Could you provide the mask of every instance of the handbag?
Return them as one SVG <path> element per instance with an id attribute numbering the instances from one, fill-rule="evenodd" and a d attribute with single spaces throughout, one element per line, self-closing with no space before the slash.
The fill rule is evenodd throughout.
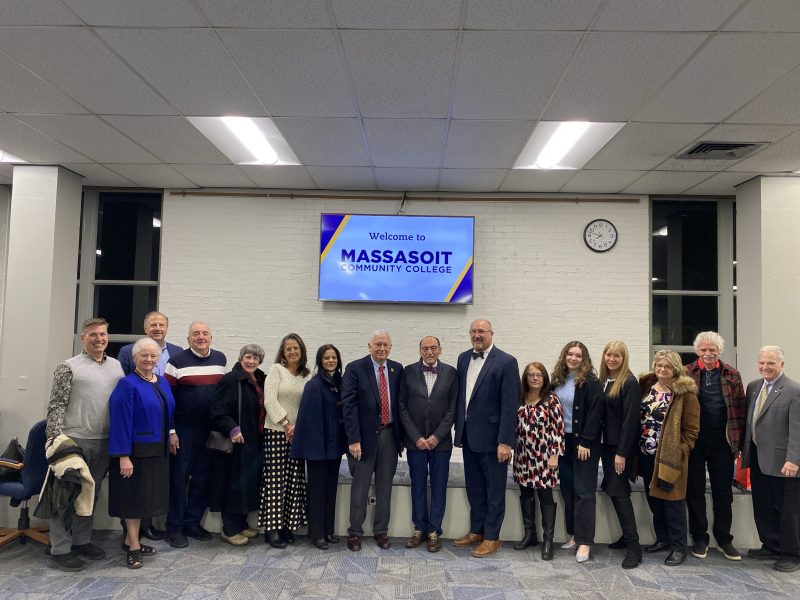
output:
<path id="1" fill-rule="evenodd" d="M 228 454 L 233 454 L 234 444 L 230 438 L 215 430 L 211 430 L 206 441 L 206 448 L 213 451 Z M 238 384 L 238 419 L 237 423 L 241 423 L 241 404 L 242 398 L 241 381 Z"/>
<path id="2" fill-rule="evenodd" d="M 13 438 L 10 442 L 7 448 L 0 457 L 0 481 L 20 481 L 22 464 L 24 461 L 24 449 L 19 442 L 17 438 Z"/>

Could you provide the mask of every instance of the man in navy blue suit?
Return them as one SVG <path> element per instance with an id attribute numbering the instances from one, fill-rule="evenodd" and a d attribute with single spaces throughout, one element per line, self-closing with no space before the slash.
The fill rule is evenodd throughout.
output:
<path id="1" fill-rule="evenodd" d="M 388 359 L 392 347 L 390 335 L 383 330 L 377 330 L 368 343 L 369 355 L 348 364 L 342 380 L 342 404 L 344 423 L 349 446 L 347 457 L 352 478 L 350 505 L 350 522 L 347 546 L 351 551 L 360 551 L 371 479 L 375 474 L 375 495 L 376 501 L 373 525 L 373 535 L 380 549 L 388 549 L 391 545 L 387 535 L 390 516 L 390 505 L 393 479 L 402 447 L 400 443 L 399 388 L 403 366 L 399 363 Z"/>
<path id="2" fill-rule="evenodd" d="M 470 504 L 470 532 L 452 542 L 456 546 L 477 546 L 472 553 L 474 557 L 485 557 L 495 553 L 501 545 L 499 535 L 505 513 L 505 495 L 508 464 L 511 460 L 520 398 L 520 384 L 518 364 L 515 358 L 494 346 L 492 326 L 489 321 L 480 319 L 472 322 L 469 332 L 472 348 L 459 356 L 457 366 L 460 387 L 456 416 L 455 445 L 462 447 L 467 496 Z"/>

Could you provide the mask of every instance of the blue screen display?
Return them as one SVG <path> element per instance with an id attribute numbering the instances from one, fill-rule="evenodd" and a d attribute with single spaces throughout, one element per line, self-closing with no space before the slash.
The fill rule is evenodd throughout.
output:
<path id="1" fill-rule="evenodd" d="M 392 216 L 383 215 L 321 214 L 319 299 L 325 301 L 398 302 L 471 304 L 473 295 L 473 259 L 474 217 Z"/>

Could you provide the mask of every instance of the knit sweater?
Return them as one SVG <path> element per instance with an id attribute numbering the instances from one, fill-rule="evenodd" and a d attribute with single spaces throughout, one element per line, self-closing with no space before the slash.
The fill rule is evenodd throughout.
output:
<path id="1" fill-rule="evenodd" d="M 208 431 L 209 427 L 209 408 L 215 394 L 216 384 L 226 372 L 226 358 L 223 353 L 212 349 L 207 356 L 201 357 L 189 348 L 170 358 L 165 371 L 164 377 L 171 386 L 175 402 L 174 420 L 176 427 L 185 426 Z"/>
<path id="2" fill-rule="evenodd" d="M 264 392 L 265 396 L 265 406 L 267 413 L 265 421 L 265 428 L 277 431 L 283 431 L 283 427 L 279 424 L 285 417 L 292 424 L 296 422 L 300 403 L 304 387 L 311 377 L 310 372 L 307 376 L 293 375 L 282 365 L 275 363 L 270 368 L 267 375 Z"/>

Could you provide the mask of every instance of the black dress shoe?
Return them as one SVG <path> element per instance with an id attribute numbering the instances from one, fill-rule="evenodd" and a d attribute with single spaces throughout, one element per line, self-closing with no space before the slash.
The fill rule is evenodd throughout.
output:
<path id="1" fill-rule="evenodd" d="M 320 550 L 327 550 L 329 547 L 327 543 L 324 538 L 320 538 L 322 539 L 317 539 L 312 541 L 313 546 Z"/>
<path id="2" fill-rule="evenodd" d="M 800 560 L 779 559 L 774 563 L 772 568 L 777 571 L 784 572 L 792 572 L 797 571 L 800 567 Z"/>
<path id="3" fill-rule="evenodd" d="M 331 534 L 332 535 L 326 535 L 325 537 L 325 541 L 329 543 L 339 543 L 340 539 L 340 538 L 336 536 Z"/>
<path id="4" fill-rule="evenodd" d="M 165 540 L 168 544 L 170 546 L 174 548 L 186 548 L 188 545 L 188 541 L 186 537 L 182 532 L 178 531 L 167 531 L 165 535 Z"/>
<path id="5" fill-rule="evenodd" d="M 657 541 L 655 543 L 645 547 L 644 549 L 646 553 L 652 553 L 664 551 L 669 549 L 670 545 L 666 543 Z"/>
<path id="6" fill-rule="evenodd" d="M 760 548 L 754 549 L 750 549 L 747 554 L 749 558 L 759 560 L 780 560 L 780 553 L 772 550 L 763 546 Z"/>
<path id="7" fill-rule="evenodd" d="M 142 536 L 154 541 L 159 541 L 164 539 L 165 534 L 165 530 L 160 530 L 152 526 L 140 530 L 141 536 Z"/>
<path id="8" fill-rule="evenodd" d="M 618 539 L 618 540 L 612 543 L 608 544 L 608 549 L 615 550 L 626 549 L 628 545 L 623 536 Z"/>
<path id="9" fill-rule="evenodd" d="M 677 566 L 685 562 L 686 558 L 686 553 L 682 551 L 678 551 L 672 550 L 663 563 L 668 566 Z"/>
<path id="10" fill-rule="evenodd" d="M 295 543 L 295 538 L 292 531 L 287 529 L 280 530 L 280 534 L 284 542 L 291 544 Z"/>
<path id="11" fill-rule="evenodd" d="M 286 548 L 286 543 L 280 535 L 279 531 L 275 530 L 270 530 L 265 533 L 265 542 L 269 544 L 272 547 L 278 549 L 282 549 Z"/>
<path id="12" fill-rule="evenodd" d="M 200 541 L 209 541 L 212 537 L 211 533 L 206 530 L 198 524 L 194 525 L 183 527 L 183 532 L 185 536 L 191 537 Z"/>

